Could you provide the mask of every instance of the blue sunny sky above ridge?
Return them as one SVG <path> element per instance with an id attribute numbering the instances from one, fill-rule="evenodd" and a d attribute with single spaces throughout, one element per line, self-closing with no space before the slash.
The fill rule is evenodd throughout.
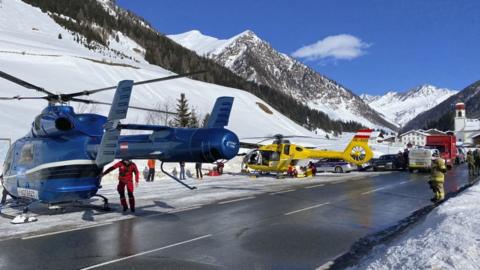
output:
<path id="1" fill-rule="evenodd" d="M 427 83 L 437 86 L 460 90 L 480 78 L 480 1 L 470 0 L 445 0 L 393 1 L 371 0 L 364 1 L 348 0 L 331 1 L 289 0 L 269 1 L 256 0 L 232 1 L 211 0 L 205 1 L 184 0 L 180 1 L 170 0 L 155 1 L 151 0 L 136 1 L 128 0 L 117 0 L 117 4 L 132 11 L 150 22 L 156 29 L 165 34 L 177 34 L 196 29 L 207 35 L 223 39 L 229 38 L 249 28 L 279 51 L 294 57 L 323 74 L 357 93 L 381 94 L 391 90 L 403 91 Z"/>

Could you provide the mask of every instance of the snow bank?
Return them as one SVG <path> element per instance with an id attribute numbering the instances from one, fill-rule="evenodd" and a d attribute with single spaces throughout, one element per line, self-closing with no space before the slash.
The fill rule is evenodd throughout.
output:
<path id="1" fill-rule="evenodd" d="M 424 220 L 419 222 L 402 237 L 386 245 L 382 245 L 377 247 L 353 269 L 460 269 L 479 269 L 480 261 L 480 185 L 475 185 L 460 195 L 449 200 L 431 212 Z"/>

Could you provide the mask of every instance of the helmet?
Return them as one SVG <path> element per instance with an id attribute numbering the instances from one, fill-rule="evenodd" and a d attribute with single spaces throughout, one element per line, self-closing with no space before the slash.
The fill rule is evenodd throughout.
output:
<path id="1" fill-rule="evenodd" d="M 432 157 L 439 157 L 439 153 L 435 151 L 434 153 L 433 151 Z"/>

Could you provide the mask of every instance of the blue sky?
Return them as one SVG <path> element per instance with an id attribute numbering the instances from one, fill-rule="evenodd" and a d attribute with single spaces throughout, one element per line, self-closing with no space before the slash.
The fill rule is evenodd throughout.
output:
<path id="1" fill-rule="evenodd" d="M 164 0 L 160 1 L 148 0 L 116 0 L 119 5 L 130 10 L 144 18 L 161 32 L 167 34 L 176 34 L 196 29 L 207 35 L 222 38 L 227 38 L 249 29 L 268 42 L 277 50 L 296 57 L 319 72 L 347 87 L 356 93 L 380 94 L 390 90 L 406 90 L 424 83 L 460 90 L 480 78 L 480 1 L 444 0 L 426 0 L 396 1 L 368 0 L 364 1 L 352 0 L 321 1 L 307 0 L 290 1 L 286 0 L 269 1 L 255 0 L 230 1 L 223 0 Z"/>

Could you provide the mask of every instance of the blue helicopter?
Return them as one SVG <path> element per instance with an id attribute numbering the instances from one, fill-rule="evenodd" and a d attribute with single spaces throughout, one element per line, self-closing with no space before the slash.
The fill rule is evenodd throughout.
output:
<path id="1" fill-rule="evenodd" d="M 163 162 L 213 162 L 220 159 L 230 159 L 237 155 L 239 148 L 239 140 L 235 133 L 224 128 L 228 123 L 234 97 L 221 97 L 217 99 L 206 128 L 174 128 L 166 126 L 131 124 L 124 124 L 119 121 L 125 119 L 129 108 L 168 113 L 172 112 L 129 106 L 132 86 L 180 78 L 199 73 L 197 72 L 170 76 L 151 80 L 135 82 L 128 80 L 121 81 L 117 86 L 82 91 L 69 94 L 56 94 L 0 71 L 0 77 L 27 88 L 35 90 L 47 95 L 40 97 L 0 97 L 0 100 L 16 100 L 43 99 L 48 101 L 48 106 L 36 117 L 28 134 L 13 143 L 8 152 L 4 164 L 1 182 L 4 188 L 4 200 L 7 194 L 13 197 L 52 205 L 89 199 L 94 196 L 103 197 L 106 209 L 108 205 L 106 198 L 96 193 L 101 187 L 101 174 L 105 165 L 116 159 L 156 159 L 161 161 L 161 170 L 178 182 L 191 189 L 195 189 L 166 172 L 163 168 Z M 96 114 L 76 114 L 72 107 L 66 104 L 70 102 L 111 105 L 108 117 Z M 79 97 L 116 89 L 112 104 Z M 121 130 L 136 130 L 151 131 L 151 134 L 139 135 L 120 135 Z"/>

